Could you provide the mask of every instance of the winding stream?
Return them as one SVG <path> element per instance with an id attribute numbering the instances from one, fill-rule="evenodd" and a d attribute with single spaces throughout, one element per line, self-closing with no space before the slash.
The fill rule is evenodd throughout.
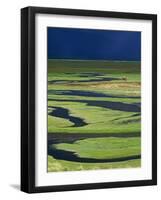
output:
<path id="1" fill-rule="evenodd" d="M 65 102 L 74 102 L 85 103 L 89 106 L 94 106 L 106 108 L 114 110 L 116 110 L 128 112 L 141 112 L 140 103 L 130 103 L 132 104 L 128 103 L 117 102 L 107 101 L 101 101 L 85 100 L 75 100 L 69 99 L 71 100 L 63 99 L 50 99 L 49 97 L 48 101 L 52 101 Z"/>
<path id="2" fill-rule="evenodd" d="M 57 149 L 52 146 L 51 148 L 49 145 L 48 151 L 48 155 L 52 156 L 56 159 L 61 160 L 77 162 L 90 163 L 97 163 L 114 162 L 118 162 L 131 160 L 136 159 L 140 159 L 141 157 L 141 155 L 136 155 L 124 157 L 117 158 L 105 159 L 85 158 L 87 157 L 78 157 L 75 152 L 63 150 Z"/>
<path id="3" fill-rule="evenodd" d="M 98 78 L 92 79 L 88 80 L 90 79 L 84 80 L 64 80 L 66 79 L 58 80 L 51 80 L 47 82 L 50 84 L 54 84 L 54 83 L 58 84 L 65 83 L 82 83 L 87 82 L 85 83 L 92 82 L 98 82 L 109 81 L 118 80 L 122 80 L 122 78 L 118 78 L 106 77 L 101 77 L 103 78 Z M 84 77 L 86 77 L 85 75 Z"/>
<path id="4" fill-rule="evenodd" d="M 58 149 L 54 146 L 55 144 L 66 143 L 73 143 L 79 140 L 89 138 L 112 137 L 140 137 L 140 133 L 126 134 L 119 133 L 117 134 L 81 134 L 77 133 L 73 134 L 53 133 L 48 133 L 48 155 L 49 155 L 58 160 L 63 160 L 68 161 L 88 163 L 99 163 L 118 162 L 132 160 L 141 158 L 141 155 L 135 155 L 124 157 L 115 158 L 107 159 L 101 159 L 81 157 L 77 156 L 76 152 Z M 57 99 L 53 99 L 49 98 L 48 101 L 68 102 L 72 102 L 85 103 L 89 106 L 93 106 L 116 110 L 128 112 L 135 112 L 134 116 L 139 116 L 141 111 L 140 103 L 128 103 L 108 101 L 94 100 L 87 100 Z M 84 120 L 84 119 L 79 117 L 71 116 L 70 111 L 66 108 L 54 106 L 47 107 L 52 110 L 47 113 L 51 116 L 53 116 L 61 118 L 66 119 L 73 123 L 72 127 L 82 127 L 88 125 Z M 141 98 L 137 97 L 129 96 L 128 97 L 122 96 L 117 96 L 100 93 L 88 91 L 74 90 L 48 90 L 48 94 L 65 95 L 80 96 L 97 97 L 101 97 L 124 98 Z M 84 80 L 78 81 L 81 82 L 102 81 L 106 80 L 110 81 L 110 78 L 104 78 L 100 79 L 93 79 L 88 81 Z M 57 80 L 57 82 L 50 81 L 50 83 L 59 83 L 67 80 Z M 114 80 L 119 80 L 117 79 L 111 79 Z"/>
<path id="5" fill-rule="evenodd" d="M 139 96 L 129 96 L 113 95 L 103 93 L 90 91 L 76 90 L 48 90 L 48 94 L 51 95 L 62 95 L 69 96 L 67 95 L 76 96 L 92 97 L 102 97 L 117 98 L 124 98 L 129 99 L 127 98 L 134 99 L 138 99 L 141 97 Z"/>
<path id="6" fill-rule="evenodd" d="M 48 143 L 49 145 L 54 144 L 65 143 L 69 143 L 71 144 L 77 141 L 77 140 L 81 140 L 89 138 L 94 138 L 111 137 L 117 137 L 115 138 L 119 137 L 124 138 L 136 137 L 140 137 L 140 132 L 135 132 L 133 133 L 128 134 L 120 133 L 114 133 L 116 134 L 110 133 L 112 134 L 108 133 L 109 134 L 105 133 L 87 133 L 83 134 L 79 133 L 48 133 Z"/>
<path id="7" fill-rule="evenodd" d="M 70 126 L 73 127 L 81 127 L 87 125 L 87 124 L 82 118 L 78 117 L 71 116 L 68 109 L 60 107 L 56 107 L 50 106 L 49 108 L 53 109 L 50 113 L 49 111 L 49 115 L 57 117 L 66 119 L 73 123 L 75 125 Z"/>

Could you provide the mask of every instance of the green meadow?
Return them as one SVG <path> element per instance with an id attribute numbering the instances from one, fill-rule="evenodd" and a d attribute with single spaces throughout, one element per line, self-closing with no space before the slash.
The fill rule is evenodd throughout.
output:
<path id="1" fill-rule="evenodd" d="M 48 172 L 61 171 L 89 170 L 98 169 L 128 168 L 141 167 L 141 89 L 140 62 L 98 61 L 62 60 L 48 60 Z"/>

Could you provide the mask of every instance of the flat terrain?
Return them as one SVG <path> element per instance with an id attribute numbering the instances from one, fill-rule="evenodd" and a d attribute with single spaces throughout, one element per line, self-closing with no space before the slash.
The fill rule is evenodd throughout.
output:
<path id="1" fill-rule="evenodd" d="M 141 151 L 140 137 L 141 125 L 141 91 L 140 62 L 96 61 L 49 60 L 48 61 L 48 171 L 65 171 L 95 169 L 122 168 L 133 167 L 140 167 Z"/>

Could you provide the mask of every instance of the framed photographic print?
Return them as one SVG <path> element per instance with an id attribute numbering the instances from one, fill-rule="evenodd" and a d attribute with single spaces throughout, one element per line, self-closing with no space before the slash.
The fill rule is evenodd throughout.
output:
<path id="1" fill-rule="evenodd" d="M 59 191 L 91 189 L 152 185 L 157 185 L 157 16 L 153 14 L 144 14 L 98 11 L 53 8 L 31 7 L 21 9 L 21 190 L 29 193 Z"/>

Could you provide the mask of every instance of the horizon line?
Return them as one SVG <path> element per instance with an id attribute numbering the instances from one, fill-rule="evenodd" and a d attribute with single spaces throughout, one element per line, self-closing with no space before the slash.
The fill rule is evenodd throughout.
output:
<path id="1" fill-rule="evenodd" d="M 103 61 L 104 62 L 108 61 L 112 62 L 110 61 L 117 62 L 141 62 L 141 60 L 107 60 L 101 59 L 103 60 L 99 59 L 63 59 L 59 58 L 61 59 L 57 58 L 48 58 L 48 60 L 57 60 L 72 61 Z"/>

